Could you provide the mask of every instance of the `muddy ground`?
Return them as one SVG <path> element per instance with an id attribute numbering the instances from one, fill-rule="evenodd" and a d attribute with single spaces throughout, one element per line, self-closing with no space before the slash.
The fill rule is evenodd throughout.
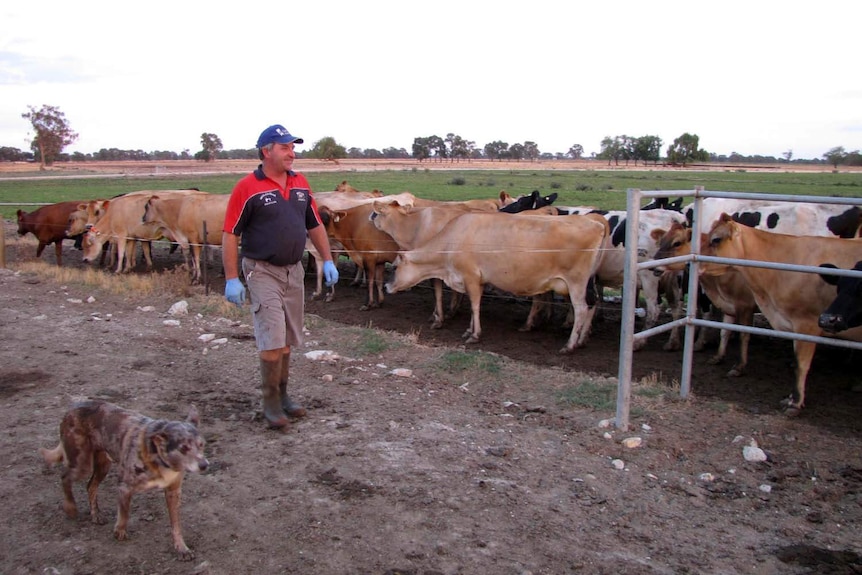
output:
<path id="1" fill-rule="evenodd" d="M 223 280 L 216 264 L 209 268 L 213 296 L 196 287 L 185 293 L 117 293 L 72 279 L 57 281 L 44 272 L 54 261 L 46 249 L 43 268 L 23 265 L 36 251 L 32 237 L 20 241 L 6 222 L 8 270 L 0 270 L 0 416 L 4 422 L 0 476 L 0 574 L 193 573 L 390 574 L 493 574 L 862 573 L 862 372 L 858 356 L 836 349 L 819 349 L 809 381 L 808 405 L 798 418 L 785 417 L 778 406 L 793 382 L 791 343 L 753 337 L 749 373 L 741 379 L 726 379 L 727 366 L 707 366 L 708 352 L 696 355 L 691 398 L 677 397 L 682 354 L 662 351 L 659 337 L 633 358 L 635 385 L 631 428 L 625 433 L 599 423 L 614 416 L 614 406 L 592 407 L 591 393 L 614 397 L 619 348 L 619 307 L 608 303 L 587 347 L 565 357 L 557 353 L 568 335 L 556 322 L 534 333 L 518 332 L 529 308 L 527 302 L 489 296 L 483 306 L 484 341 L 466 350 L 459 339 L 469 320 L 466 308 L 442 330 L 427 329 L 432 296 L 425 288 L 388 296 L 382 309 L 359 311 L 366 292 L 349 286 L 350 263 L 340 263 L 342 278 L 334 303 L 308 302 L 306 345 L 294 351 L 292 391 L 309 409 L 309 416 L 283 433 L 266 430 L 259 412 L 258 369 L 249 318 L 219 306 Z M 116 542 L 111 535 L 117 490 L 113 471 L 100 491 L 108 525 L 89 523 L 84 486 L 76 486 L 80 517 L 69 521 L 61 511 L 60 468 L 46 468 L 36 449 L 56 445 L 60 418 L 73 399 L 102 398 L 159 418 L 182 419 L 191 404 L 198 406 L 211 467 L 204 473 L 185 477 L 181 515 L 185 539 L 196 555 L 191 563 L 176 560 L 163 498 L 157 490 L 133 498 L 128 542 Z M 161 274 L 182 260 L 157 246 L 156 261 Z M 742 448 L 754 440 L 768 460 L 747 462 Z M 189 315 L 172 317 L 167 310 L 181 298 L 189 303 Z M 66 244 L 66 267 L 81 269 L 80 254 Z M 327 362 L 308 359 L 305 352 L 331 349 Z M 225 343 L 201 342 L 202 333 L 226 339 Z M 622 440 L 640 438 L 640 447 L 626 447 Z"/>

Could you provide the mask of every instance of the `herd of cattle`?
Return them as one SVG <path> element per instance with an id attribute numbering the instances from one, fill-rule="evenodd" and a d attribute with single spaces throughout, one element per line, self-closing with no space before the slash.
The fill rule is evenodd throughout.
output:
<path id="1" fill-rule="evenodd" d="M 385 292 L 400 292 L 427 280 L 433 281 L 435 298 L 432 327 L 440 328 L 466 293 L 472 316 L 463 338 L 469 343 L 481 340 L 480 304 L 488 286 L 512 295 L 533 297 L 533 304 L 523 330 L 530 330 L 549 316 L 554 293 L 568 298 L 571 333 L 561 352 L 567 353 L 585 344 L 603 287 L 621 287 L 624 277 L 626 213 L 585 206 L 553 206 L 558 194 L 543 196 L 538 192 L 515 199 L 505 192 L 488 200 L 431 201 L 406 192 L 387 196 L 379 192 L 359 192 L 343 182 L 334 191 L 315 193 L 315 200 L 335 253 L 344 254 L 357 264 L 357 283 L 364 276 L 368 291 L 365 310 L 380 306 Z M 48 244 L 55 243 L 57 265 L 62 264 L 61 241 L 75 238 L 86 262 L 104 261 L 109 252 L 118 272 L 134 269 L 136 241 L 141 243 L 147 266 L 151 268 L 150 242 L 165 238 L 182 248 L 194 282 L 201 280 L 201 246 L 219 245 L 228 196 L 193 190 L 134 191 L 114 198 L 53 204 L 28 213 L 18 210 L 18 233 L 33 233 L 38 240 L 37 258 Z M 862 211 L 860 207 L 706 198 L 698 218 L 701 250 L 705 255 L 862 271 Z M 758 309 L 775 329 L 811 335 L 830 335 L 862 342 L 862 278 L 793 272 L 754 267 L 700 263 L 700 286 L 713 311 L 723 314 L 725 322 L 751 325 Z M 639 262 L 690 254 L 692 207 L 660 198 L 641 208 L 636 246 Z M 638 271 L 638 284 L 646 306 L 645 329 L 658 324 L 662 296 L 666 299 L 676 319 L 684 314 L 681 286 L 685 263 Z M 797 371 L 795 392 L 786 403 L 789 410 L 797 411 L 804 405 L 806 380 L 816 344 L 795 340 Z M 748 334 L 740 333 L 740 359 L 727 375 L 742 376 L 748 361 Z M 730 331 L 723 330 L 713 363 L 719 363 L 726 355 Z M 673 329 L 664 349 L 680 349 L 679 329 Z M 443 284 L 450 287 L 454 296 L 447 312 L 443 305 Z M 322 294 L 322 279 L 319 273 L 314 298 Z M 386 263 L 395 271 L 384 285 Z M 703 347 L 705 330 L 701 330 L 695 349 Z M 319 257 L 308 241 L 310 260 Z"/>

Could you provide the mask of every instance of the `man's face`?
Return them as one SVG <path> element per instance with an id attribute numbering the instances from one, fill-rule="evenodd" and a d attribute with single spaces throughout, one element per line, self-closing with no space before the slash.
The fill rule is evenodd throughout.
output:
<path id="1" fill-rule="evenodd" d="M 275 167 L 284 169 L 285 171 L 290 170 L 295 159 L 294 143 L 284 144 L 275 143 L 271 149 L 267 158 L 269 162 Z"/>

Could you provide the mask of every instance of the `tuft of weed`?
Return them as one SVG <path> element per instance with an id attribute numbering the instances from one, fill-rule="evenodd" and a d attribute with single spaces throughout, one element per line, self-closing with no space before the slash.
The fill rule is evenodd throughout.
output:
<path id="1" fill-rule="evenodd" d="M 502 370 L 500 358 L 491 354 L 480 352 L 456 351 L 446 351 L 438 361 L 440 369 L 450 373 L 456 373 L 471 370 L 477 370 L 485 372 L 489 374 L 497 374 Z"/>
<path id="2" fill-rule="evenodd" d="M 585 378 L 580 380 L 575 384 L 560 390 L 557 399 L 558 403 L 578 407 L 611 412 L 616 409 L 617 386 L 615 382 L 609 381 L 600 381 L 590 378 Z"/>

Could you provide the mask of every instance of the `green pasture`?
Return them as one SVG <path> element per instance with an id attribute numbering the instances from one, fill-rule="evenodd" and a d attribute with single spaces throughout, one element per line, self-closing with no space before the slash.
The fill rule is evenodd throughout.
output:
<path id="1" fill-rule="evenodd" d="M 419 197 L 440 200 L 458 200 L 497 197 L 502 189 L 515 197 L 538 189 L 543 195 L 558 192 L 558 205 L 593 205 L 608 209 L 625 209 L 627 188 L 638 188 L 645 191 L 664 190 L 693 190 L 697 185 L 713 191 L 744 192 L 846 197 L 862 197 L 862 173 L 830 173 L 748 172 L 737 169 L 723 172 L 650 170 L 636 171 L 573 171 L 529 169 L 508 171 L 430 170 L 418 167 L 413 169 L 369 172 L 347 172 L 305 173 L 314 191 L 329 191 L 344 179 L 360 190 L 378 189 L 387 194 L 409 191 Z M 229 193 L 241 174 L 186 175 L 179 176 L 109 177 L 61 177 L 38 179 L 20 177 L 0 180 L 0 214 L 7 219 L 13 219 L 18 208 L 31 211 L 37 208 L 21 204 L 98 199 L 138 190 L 176 189 L 194 187 L 213 193 Z"/>

